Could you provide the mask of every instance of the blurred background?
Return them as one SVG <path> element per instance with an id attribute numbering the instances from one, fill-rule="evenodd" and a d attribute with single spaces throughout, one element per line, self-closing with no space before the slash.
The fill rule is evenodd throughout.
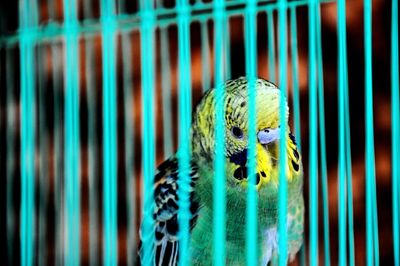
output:
<path id="1" fill-rule="evenodd" d="M 40 265 L 60 263 L 63 257 L 63 193 L 64 153 L 65 43 L 62 28 L 64 17 L 62 0 L 31 0 L 32 9 L 37 8 L 38 41 L 34 44 L 34 58 L 35 96 L 35 118 L 34 122 L 35 140 L 34 263 Z M 117 0 L 116 4 L 117 24 L 115 57 L 116 61 L 117 183 L 118 259 L 120 265 L 134 264 L 141 212 L 142 166 L 142 122 L 141 59 L 139 5 L 138 1 Z M 103 189 L 102 169 L 103 161 L 103 76 L 102 43 L 99 0 L 77 0 L 77 16 L 82 30 L 78 36 L 79 78 L 79 132 L 80 170 L 79 177 L 81 228 L 80 235 L 80 260 L 83 265 L 100 263 L 102 259 Z M 0 116 L 1 222 L 2 235 L 7 237 L 6 248 L 0 251 L 8 266 L 20 264 L 19 224 L 21 199 L 20 140 L 20 92 L 21 83 L 20 48 L 17 35 L 20 15 L 18 1 L 2 1 L 0 11 Z M 376 175 L 380 257 L 381 265 L 393 265 L 391 170 L 391 98 L 390 59 L 391 1 L 373 0 L 373 28 L 372 36 L 373 54 L 374 122 L 376 163 Z M 347 40 L 352 176 L 353 185 L 355 258 L 356 265 L 365 265 L 365 168 L 365 164 L 364 47 L 363 0 L 351 0 L 346 3 Z M 178 93 L 178 35 L 176 23 L 175 1 L 161 1 L 157 2 L 158 18 L 154 33 L 155 39 L 155 96 L 154 100 L 155 122 L 156 162 L 160 163 L 177 149 L 178 117 L 177 113 Z M 323 60 L 328 182 L 331 262 L 336 266 L 338 257 L 338 125 L 337 4 L 333 1 L 320 4 Z M 192 102 L 196 104 L 204 91 L 214 85 L 214 40 L 212 19 L 206 17 L 190 22 L 190 35 Z M 305 175 L 304 194 L 308 206 L 309 89 L 308 76 L 308 7 L 299 3 L 295 10 L 297 17 L 298 79 L 300 98 L 301 142 Z M 277 11 L 260 11 L 257 15 L 257 76 L 276 82 L 279 76 Z M 227 54 L 227 79 L 245 75 L 244 18 L 244 1 L 226 1 L 232 14 L 227 20 L 226 36 L 223 36 Z M 289 102 L 293 102 L 293 59 L 291 55 L 290 26 L 288 26 L 288 85 Z M 322 202 L 320 190 L 319 218 L 319 259 L 322 264 L 324 259 Z M 212 12 L 210 1 L 191 1 L 192 15 Z M 275 1 L 262 1 L 261 5 L 275 4 Z M 293 127 L 293 110 L 289 121 Z"/>

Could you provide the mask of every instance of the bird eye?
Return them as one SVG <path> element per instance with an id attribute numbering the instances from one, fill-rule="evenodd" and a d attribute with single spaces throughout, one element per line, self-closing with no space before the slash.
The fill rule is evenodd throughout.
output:
<path id="1" fill-rule="evenodd" d="M 232 131 L 233 135 L 237 138 L 242 138 L 243 136 L 243 131 L 238 127 L 234 126 L 232 129 Z"/>

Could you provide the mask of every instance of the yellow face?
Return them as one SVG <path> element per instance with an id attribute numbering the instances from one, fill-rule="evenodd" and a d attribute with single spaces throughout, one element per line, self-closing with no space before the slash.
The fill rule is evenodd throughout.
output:
<path id="1" fill-rule="evenodd" d="M 227 179 L 228 183 L 246 186 L 248 182 L 247 163 L 247 153 L 249 145 L 249 140 L 248 101 L 248 91 L 247 80 L 243 79 L 239 79 L 234 82 L 226 84 L 225 116 L 226 126 L 226 163 Z M 274 85 L 264 80 L 258 79 L 256 83 L 256 135 L 256 178 L 257 188 L 261 188 L 264 185 L 270 182 L 275 175 L 273 171 L 279 157 L 278 151 L 280 132 L 279 106 L 280 102 L 280 90 Z"/>
<path id="2" fill-rule="evenodd" d="M 225 138 L 226 176 L 228 185 L 235 186 L 247 186 L 248 181 L 247 164 L 247 154 L 249 145 L 248 100 L 247 80 L 244 77 L 225 83 Z M 256 82 L 256 138 L 256 162 L 257 188 L 260 189 L 271 181 L 277 181 L 277 171 L 279 171 L 278 161 L 279 155 L 280 121 L 279 117 L 280 91 L 276 86 L 269 82 L 258 78 Z M 194 144 L 193 149 L 194 156 L 198 154 L 212 164 L 215 155 L 214 142 L 215 121 L 214 104 L 214 90 L 210 90 L 205 96 L 197 108 L 194 118 L 195 118 L 192 130 L 193 143 L 199 143 L 199 145 Z M 288 110 L 286 105 L 286 116 L 283 122 L 287 124 Z"/>

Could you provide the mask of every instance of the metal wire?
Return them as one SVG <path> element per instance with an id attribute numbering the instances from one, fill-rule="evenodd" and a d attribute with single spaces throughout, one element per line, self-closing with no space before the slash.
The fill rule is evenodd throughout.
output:
<path id="1" fill-rule="evenodd" d="M 65 97 L 65 103 L 64 120 L 65 124 L 64 155 L 64 190 L 65 213 L 64 220 L 65 227 L 64 230 L 64 261 L 65 265 L 75 265 L 80 263 L 80 225 L 81 221 L 80 216 L 80 160 L 79 107 L 79 72 L 75 70 L 80 68 L 78 44 L 77 19 L 76 1 L 72 0 L 64 1 L 65 31 L 65 41 L 64 60 L 66 63 L 64 70 L 64 84 L 66 90 Z"/>
<path id="2" fill-rule="evenodd" d="M 258 255 L 257 248 L 257 233 L 258 229 L 257 216 L 257 208 L 258 204 L 255 185 L 256 181 L 255 171 L 256 167 L 256 118 L 256 107 L 255 94 L 257 61 L 256 60 L 256 37 L 256 1 L 252 0 L 253 1 L 248 1 L 245 12 L 245 41 L 246 75 L 248 79 L 248 146 L 247 163 L 248 173 L 255 173 L 248 175 L 248 183 L 246 209 L 246 258 L 248 266 L 257 264 Z"/>
<path id="3" fill-rule="evenodd" d="M 286 173 L 287 165 L 287 157 L 286 136 L 287 132 L 286 109 L 287 79 L 287 24 L 287 12 L 288 4 L 286 0 L 280 0 L 278 8 L 279 44 L 279 76 L 280 98 L 280 106 L 279 110 L 280 124 L 279 161 L 279 179 L 278 202 L 278 214 L 279 254 L 279 265 L 282 266 L 287 264 L 287 253 L 288 249 L 287 244 L 287 209 L 288 211 L 287 203 L 288 189 Z"/>
<path id="4" fill-rule="evenodd" d="M 267 12 L 268 40 L 268 62 L 269 80 L 274 83 L 275 83 L 276 78 L 275 69 L 275 32 L 273 10 L 268 10 Z"/>
<path id="5" fill-rule="evenodd" d="M 398 0 L 392 0 L 391 29 L 391 111 L 392 125 L 391 129 L 392 133 L 392 190 L 393 234 L 393 242 L 394 264 L 396 266 L 400 266 L 400 249 L 399 236 L 400 228 L 399 217 L 400 195 L 400 173 L 399 168 L 400 162 L 400 158 L 399 154 L 400 150 L 400 128 L 399 80 L 399 62 L 398 55 L 399 57 L 398 32 Z"/>
<path id="6" fill-rule="evenodd" d="M 122 36 L 123 57 L 124 93 L 124 112 L 125 118 L 124 122 L 125 129 L 124 133 L 125 151 L 125 159 L 126 191 L 127 211 L 128 215 L 127 222 L 128 231 L 127 236 L 127 246 L 126 248 L 128 265 L 134 265 L 136 258 L 136 246 L 137 240 L 136 233 L 137 229 L 136 198 L 136 181 L 135 170 L 136 166 L 135 161 L 135 144 L 134 140 L 136 131 L 134 126 L 135 122 L 135 118 L 134 97 L 132 91 L 133 87 L 132 72 L 133 74 L 132 57 L 130 35 L 126 34 Z"/>
<path id="7" fill-rule="evenodd" d="M 366 149 L 365 154 L 366 176 L 366 243 L 367 265 L 379 265 L 379 247 L 378 230 L 376 194 L 375 175 L 375 162 L 374 139 L 373 101 L 372 72 L 372 4 L 370 0 L 364 0 L 364 20 L 365 62 L 365 99 L 366 103 L 365 107 L 366 135 L 365 143 Z"/>
<path id="8" fill-rule="evenodd" d="M 21 75 L 20 79 L 21 85 L 21 110 L 20 114 L 21 132 L 21 154 L 20 158 L 21 172 L 21 196 L 20 219 L 20 243 L 21 265 L 32 265 L 35 257 L 35 247 L 34 243 L 35 231 L 34 229 L 35 225 L 34 218 L 36 214 L 36 210 L 34 202 L 35 196 L 35 190 L 34 186 L 35 176 L 35 134 L 36 130 L 35 121 L 36 117 L 35 106 L 35 75 L 31 75 L 35 72 L 34 46 L 35 42 L 34 33 L 30 30 L 38 24 L 38 15 L 36 1 L 33 5 L 27 0 L 21 0 L 19 13 L 20 15 L 20 57 Z"/>
<path id="9" fill-rule="evenodd" d="M 142 34 L 141 39 L 141 47 L 142 51 L 141 55 L 142 77 L 142 130 L 143 146 L 142 150 L 143 164 L 143 178 L 142 197 L 144 202 L 142 211 L 143 215 L 142 228 L 143 260 L 142 265 L 152 265 L 152 245 L 154 241 L 152 208 L 153 204 L 153 185 L 155 158 L 155 143 L 154 120 L 154 112 L 153 108 L 154 104 L 154 66 L 155 62 L 154 57 L 154 25 L 155 27 L 154 15 L 152 12 L 153 7 L 150 2 L 142 0 L 140 5 L 142 14 L 146 19 L 142 20 L 141 30 Z"/>
<path id="10" fill-rule="evenodd" d="M 186 0 L 180 0 L 177 5 L 178 13 L 178 57 L 179 83 L 178 88 L 179 94 L 178 100 L 179 116 L 179 155 L 178 159 L 179 171 L 179 187 L 178 191 L 179 199 L 179 212 L 178 216 L 179 226 L 179 256 L 181 265 L 189 265 L 190 260 L 189 237 L 189 220 L 191 216 L 189 208 L 190 201 L 189 196 L 190 185 L 191 153 L 191 148 L 186 137 L 190 135 L 191 117 L 191 70 L 189 66 L 191 65 L 190 54 L 190 44 L 189 25 L 190 25 L 188 4 Z"/>
<path id="11" fill-rule="evenodd" d="M 116 102 L 116 41 L 115 37 L 116 25 L 114 18 L 115 8 L 113 1 L 109 0 L 101 0 L 101 7 L 102 37 L 102 60 L 103 88 L 103 181 L 103 251 L 103 262 L 107 265 L 116 265 L 118 258 L 117 219 L 117 153 Z"/>
<path id="12" fill-rule="evenodd" d="M 337 8 L 338 20 L 338 106 L 339 112 L 338 116 L 339 130 L 338 134 L 339 136 L 338 182 L 338 203 L 339 217 L 338 221 L 339 227 L 339 265 L 342 266 L 346 265 L 347 256 L 346 247 L 346 198 L 345 189 L 346 185 L 345 159 L 345 103 L 345 98 L 344 94 L 347 89 L 347 72 L 346 64 L 347 66 L 346 43 L 346 27 L 345 16 L 346 12 L 344 0 L 339 0 Z"/>
<path id="13" fill-rule="evenodd" d="M 39 40 L 44 43 L 57 39 L 62 38 L 64 31 L 63 24 L 55 22 L 51 22 L 43 26 L 39 27 L 35 26 L 30 29 L 36 33 L 34 38 Z M 118 15 L 114 15 L 114 17 L 118 30 L 123 32 L 136 30 L 141 27 L 141 21 L 145 19 L 142 12 L 131 15 L 126 14 Z M 152 14 L 154 17 L 156 27 L 163 27 L 176 24 L 177 18 L 177 9 L 163 9 L 161 8 L 152 10 Z M 201 5 L 196 5 L 188 7 L 190 22 L 194 22 L 212 18 L 212 3 L 204 3 Z M 97 35 L 101 30 L 102 26 L 98 19 L 86 19 L 79 24 L 78 31 L 80 34 L 91 35 Z M 234 16 L 243 15 L 243 8 L 246 4 L 247 1 L 243 0 L 226 1 L 226 15 L 230 17 Z M 270 0 L 259 0 L 256 8 L 257 12 L 276 10 L 278 6 L 277 2 L 270 2 Z M 18 42 L 20 37 L 19 33 L 6 36 L 0 36 L 0 47 L 12 45 Z M 303 6 L 308 3 L 309 0 L 300 0 L 296 1 L 291 1 L 287 3 L 288 8 L 291 7 Z M 335 0 L 319 0 L 318 3 L 325 3 L 332 2 Z"/>
<path id="14" fill-rule="evenodd" d="M 324 244 L 324 265 L 329 266 L 331 261 L 330 254 L 330 246 L 329 223 L 329 205 L 328 200 L 329 196 L 328 191 L 328 178 L 326 152 L 326 144 L 325 121 L 325 114 L 324 87 L 323 63 L 322 52 L 322 46 L 321 25 L 321 21 L 320 8 L 318 5 L 316 15 L 316 22 L 317 30 L 316 28 L 317 42 L 317 60 L 318 82 L 318 98 L 319 126 L 321 158 L 321 185 L 323 205 L 323 216 Z"/>
<path id="15" fill-rule="evenodd" d="M 215 25 L 214 33 L 215 61 L 215 109 L 216 116 L 215 119 L 216 123 L 215 134 L 215 143 L 216 157 L 214 162 L 215 166 L 215 176 L 213 196 L 214 210 L 213 216 L 214 228 L 214 242 L 213 259 L 214 265 L 226 265 L 226 260 L 225 244 L 226 240 L 226 190 L 225 163 L 225 147 L 224 143 L 225 133 L 225 123 L 224 119 L 225 109 L 225 89 L 223 85 L 224 75 L 224 70 L 226 67 L 224 64 L 225 53 L 223 39 L 218 37 L 223 35 L 224 21 L 224 2 L 220 0 L 215 1 L 214 9 Z"/>
<path id="16" fill-rule="evenodd" d="M 47 74 L 45 70 L 47 69 L 46 55 L 47 47 L 43 46 L 38 48 L 38 63 L 41 67 L 38 68 L 39 73 L 38 88 L 38 102 L 39 106 L 38 119 L 39 151 L 40 155 L 39 164 L 40 164 L 38 176 L 39 179 L 38 198 L 39 203 L 38 212 L 38 265 L 47 265 L 47 231 L 47 209 L 49 194 L 49 174 L 48 176 L 49 162 L 48 144 L 49 142 L 49 131 L 47 127 L 46 101 Z"/>
<path id="17" fill-rule="evenodd" d="M 310 180 L 309 186 L 310 196 L 310 204 L 309 202 L 310 216 L 309 230 L 310 232 L 310 253 L 309 255 L 310 265 L 318 265 L 318 156 L 317 152 L 318 146 L 317 132 L 318 128 L 317 119 L 317 91 L 316 50 L 316 18 L 317 8 L 316 1 L 310 1 L 308 11 L 309 9 L 309 85 L 310 89 L 309 96 L 310 107 L 309 111 L 310 131 L 310 158 L 309 162 Z"/>

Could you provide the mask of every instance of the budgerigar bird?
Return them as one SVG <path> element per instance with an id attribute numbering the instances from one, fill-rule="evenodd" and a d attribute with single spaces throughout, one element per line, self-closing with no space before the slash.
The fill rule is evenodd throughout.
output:
<path id="1" fill-rule="evenodd" d="M 256 172 L 256 188 L 258 200 L 258 256 L 259 265 L 275 264 L 279 255 L 278 213 L 279 168 L 280 108 L 280 91 L 274 84 L 262 79 L 257 79 L 255 88 L 256 92 Z M 248 80 L 242 77 L 237 79 L 227 81 L 224 85 L 225 89 L 224 105 L 225 109 L 225 165 L 226 187 L 226 265 L 246 265 L 246 206 L 248 177 L 247 173 L 248 129 Z M 194 111 L 190 137 L 191 145 L 191 153 L 190 192 L 190 243 L 191 265 L 212 265 L 213 251 L 213 187 L 214 179 L 219 177 L 214 175 L 215 141 L 215 89 L 210 89 L 204 95 Z M 178 192 L 178 152 L 159 166 L 154 182 L 154 205 L 152 211 L 154 222 L 154 241 L 150 260 L 152 265 L 177 265 L 179 261 L 178 216 L 179 207 Z M 300 154 L 297 148 L 295 139 L 288 126 L 285 140 L 287 149 L 287 162 L 286 175 L 288 188 L 287 209 L 287 248 L 289 261 L 293 260 L 303 243 L 304 212 L 304 203 L 302 191 L 303 181 L 303 171 Z M 286 101 L 285 102 L 286 116 L 283 121 L 287 124 L 289 113 Z M 139 247 L 139 259 L 143 262 L 143 247 Z M 141 238 L 146 238 L 141 231 Z"/>

